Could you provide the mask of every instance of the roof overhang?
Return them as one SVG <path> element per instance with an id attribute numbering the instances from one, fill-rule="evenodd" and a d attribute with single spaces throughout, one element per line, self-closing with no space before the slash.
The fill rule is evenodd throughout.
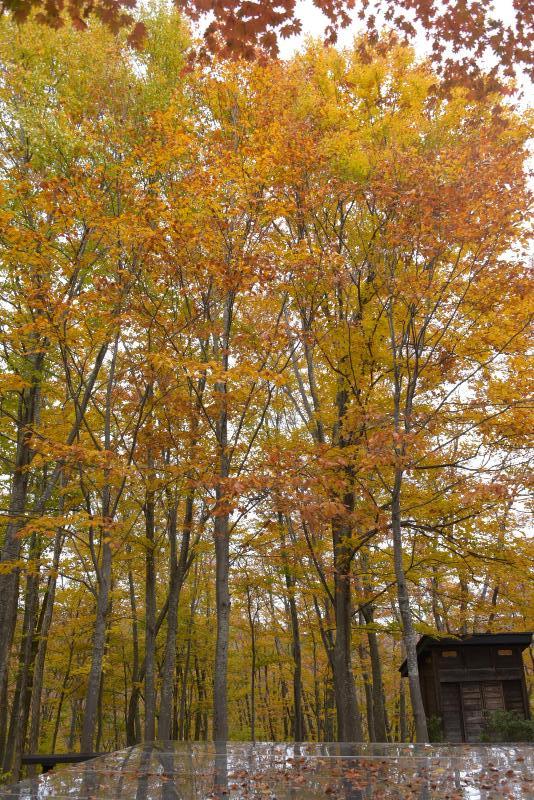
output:
<path id="1" fill-rule="evenodd" d="M 511 645 L 520 646 L 522 651 L 532 643 L 533 632 L 509 632 L 505 633 L 479 633 L 467 635 L 461 635 L 454 637 L 449 636 L 445 637 L 425 635 L 422 636 L 416 644 L 418 659 L 428 650 L 437 646 L 453 647 L 459 645 L 463 646 L 480 645 Z M 405 659 L 399 668 L 402 676 L 407 676 L 407 663 Z"/>

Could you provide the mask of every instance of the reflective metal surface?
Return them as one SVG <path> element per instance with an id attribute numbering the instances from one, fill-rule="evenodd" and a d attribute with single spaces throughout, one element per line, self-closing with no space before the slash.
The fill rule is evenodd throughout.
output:
<path id="1" fill-rule="evenodd" d="M 534 747 L 527 745 L 476 745 L 340 744 L 206 743 L 156 742 L 112 753 L 85 763 L 71 766 L 0 790 L 0 797 L 21 800 L 72 798 L 91 800 L 122 798 L 126 800 L 305 800 L 497 800 L 531 800 L 534 796 Z"/>

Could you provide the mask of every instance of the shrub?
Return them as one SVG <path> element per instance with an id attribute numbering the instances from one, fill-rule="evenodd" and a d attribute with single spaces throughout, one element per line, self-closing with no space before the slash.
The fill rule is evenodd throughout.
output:
<path id="1" fill-rule="evenodd" d="M 495 711 L 488 715 L 485 722 L 482 736 L 482 740 L 488 742 L 530 742 L 534 741 L 534 720 L 521 717 L 516 711 Z"/>
<path id="2" fill-rule="evenodd" d="M 442 721 L 441 717 L 435 715 L 427 718 L 427 726 L 429 738 L 429 741 L 434 743 L 443 741 L 444 737 L 442 725 Z"/>

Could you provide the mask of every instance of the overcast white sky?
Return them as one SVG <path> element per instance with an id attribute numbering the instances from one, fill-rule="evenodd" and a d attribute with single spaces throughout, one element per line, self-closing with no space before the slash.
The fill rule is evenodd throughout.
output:
<path id="1" fill-rule="evenodd" d="M 280 53 L 283 58 L 291 57 L 302 45 L 307 36 L 322 38 L 327 23 L 327 19 L 311 0 L 297 0 L 297 16 L 301 21 L 303 26 L 302 35 L 280 40 Z M 350 46 L 354 38 L 362 29 L 362 24 L 354 11 L 354 22 L 348 27 L 339 31 L 338 36 L 338 46 L 343 47 Z M 506 24 L 513 24 L 515 18 L 511 0 L 494 0 L 491 4 L 497 14 Z M 534 99 L 534 87 L 527 77 L 521 74 L 517 76 L 523 94 L 520 104 L 523 107 L 531 105 Z M 429 54 L 429 48 L 423 33 L 416 38 L 414 43 L 417 52 L 422 56 Z M 485 2 L 489 6 L 489 0 Z"/>
<path id="2" fill-rule="evenodd" d="M 281 47 L 281 53 L 283 57 L 291 56 L 301 45 L 306 36 L 322 37 L 327 21 L 320 10 L 314 6 L 312 0 L 297 0 L 297 17 L 303 22 L 303 32 L 301 36 L 291 38 L 287 40 L 282 40 Z M 513 22 L 514 16 L 511 0 L 494 0 L 492 4 L 500 18 L 509 24 Z M 352 25 L 339 31 L 339 45 L 348 46 L 361 28 L 361 22 L 356 18 Z M 417 43 L 418 50 L 424 51 L 424 41 L 422 36 Z"/>
<path id="3" fill-rule="evenodd" d="M 297 12 L 296 16 L 301 20 L 303 27 L 302 35 L 280 40 L 280 50 L 282 57 L 290 57 L 301 46 L 304 39 L 308 36 L 319 37 L 323 37 L 325 28 L 327 23 L 327 19 L 317 7 L 313 4 L 312 0 L 298 0 L 297 5 Z M 344 29 L 340 29 L 338 33 L 338 44 L 341 46 L 350 46 L 355 35 L 362 30 L 362 23 L 356 19 L 351 25 Z"/>

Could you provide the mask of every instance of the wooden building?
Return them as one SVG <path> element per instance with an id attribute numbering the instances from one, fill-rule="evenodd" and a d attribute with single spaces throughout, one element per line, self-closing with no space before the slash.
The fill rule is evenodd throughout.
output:
<path id="1" fill-rule="evenodd" d="M 485 714 L 498 710 L 515 711 L 524 718 L 531 718 L 525 679 L 522 652 L 532 643 L 532 633 L 524 633 L 476 634 L 454 638 L 435 638 L 426 635 L 421 638 L 417 645 L 419 671 L 422 694 L 427 718 L 440 718 L 444 740 L 450 742 L 480 742 Z M 407 675 L 406 660 L 399 669 L 403 676 Z"/>

